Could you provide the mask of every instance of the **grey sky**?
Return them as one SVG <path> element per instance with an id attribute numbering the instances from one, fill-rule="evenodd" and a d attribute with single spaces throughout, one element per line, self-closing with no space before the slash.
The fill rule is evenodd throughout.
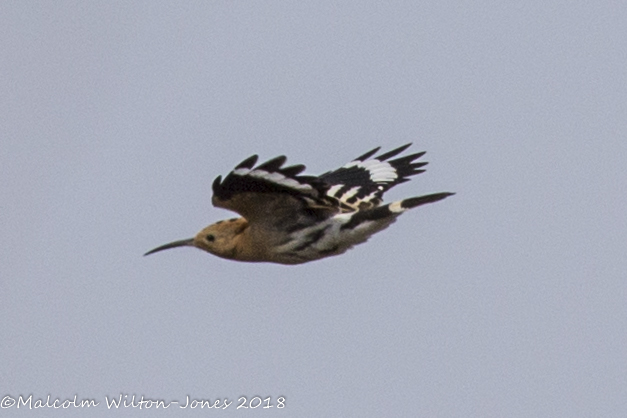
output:
<path id="1" fill-rule="evenodd" d="M 473 2 L 155 2 L 69 2 L 4 1 L 0 6 L 0 284 L 1 328 L 0 395 L 92 399 L 102 403 L 91 410 L 0 410 L 2 416 L 171 416 L 410 417 L 614 417 L 627 415 L 627 175 L 626 3 L 620 2 L 531 1 L 517 2 Z M 204 226 L 233 214 L 210 207 L 211 181 L 254 152 L 267 159 L 283 153 L 315 175 L 336 167 L 378 145 L 389 149 L 411 141 L 414 151 L 427 150 L 428 171 L 389 192 L 386 201 L 440 191 L 457 191 L 456 197 L 405 214 L 395 225 L 342 256 L 295 267 L 228 262 L 192 249 L 172 250 L 144 258 L 142 253 L 163 243 L 192 236 Z M 107 411 L 104 399 L 121 393 L 171 401 L 192 398 L 236 400 L 227 410 Z M 287 397 L 285 410 L 234 410 L 239 396 Z"/>

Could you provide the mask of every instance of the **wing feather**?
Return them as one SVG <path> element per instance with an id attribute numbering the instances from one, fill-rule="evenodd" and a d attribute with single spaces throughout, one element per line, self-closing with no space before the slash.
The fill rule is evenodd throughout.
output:
<path id="1" fill-rule="evenodd" d="M 328 184 L 327 195 L 336 199 L 355 210 L 372 208 L 378 206 L 382 201 L 383 194 L 395 185 L 408 181 L 411 176 L 424 172 L 426 170 L 420 168 L 425 166 L 428 162 L 413 162 L 425 154 L 425 151 L 390 160 L 400 154 L 412 145 L 409 143 L 375 157 L 370 158 L 380 150 L 380 146 L 366 153 L 336 170 L 323 174 L 320 178 Z"/>
<path id="2" fill-rule="evenodd" d="M 270 228 L 274 227 L 293 228 L 300 224 L 305 225 L 326 217 L 331 216 L 339 211 L 340 201 L 326 195 L 327 185 L 317 177 L 298 174 L 305 170 L 305 165 L 297 165 L 282 167 L 287 160 L 285 156 L 275 157 L 255 167 L 258 156 L 254 155 L 241 162 L 223 179 L 219 175 L 213 182 L 213 195 L 212 202 L 215 206 L 234 211 L 246 218 L 249 222 Z"/>
<path id="3" fill-rule="evenodd" d="M 424 172 L 425 162 L 416 162 L 425 152 L 415 153 L 393 159 L 412 145 L 410 143 L 374 157 L 381 147 L 374 148 L 338 169 L 319 176 L 301 175 L 305 168 L 302 164 L 283 167 L 288 158 L 279 156 L 257 165 L 258 156 L 254 155 L 242 161 L 223 179 L 219 175 L 212 184 L 213 194 L 212 203 L 216 206 L 237 212 L 250 222 L 262 225 L 296 229 L 300 228 L 342 212 L 349 212 L 376 207 L 381 203 L 383 193 L 398 184 L 408 181 L 411 176 Z"/>
<path id="4" fill-rule="evenodd" d="M 240 163 L 235 167 L 236 171 L 238 169 L 246 168 L 247 169 L 251 169 L 256 163 L 258 159 L 258 155 L 251 155 L 253 156 L 249 157 Z"/>

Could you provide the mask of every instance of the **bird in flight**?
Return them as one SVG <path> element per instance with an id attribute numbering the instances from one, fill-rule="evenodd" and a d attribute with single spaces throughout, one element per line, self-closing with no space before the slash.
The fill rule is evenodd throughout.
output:
<path id="1" fill-rule="evenodd" d="M 251 262 L 269 262 L 283 264 L 299 264 L 341 254 L 392 224 L 404 212 L 420 205 L 437 202 L 455 193 L 443 192 L 409 198 L 382 205 L 382 195 L 395 185 L 408 181 L 411 176 L 422 173 L 427 162 L 416 162 L 425 152 L 416 153 L 393 159 L 409 147 L 411 143 L 374 157 L 381 147 L 371 150 L 336 170 L 318 176 L 300 175 L 305 169 L 304 165 L 283 166 L 286 161 L 286 156 L 280 156 L 256 166 L 258 156 L 254 155 L 241 162 L 223 180 L 220 175 L 214 180 L 212 202 L 214 206 L 234 211 L 242 217 L 219 221 L 203 229 L 193 238 L 172 242 L 149 251 L 145 255 L 172 248 L 187 246 L 195 247 L 226 259 Z"/>

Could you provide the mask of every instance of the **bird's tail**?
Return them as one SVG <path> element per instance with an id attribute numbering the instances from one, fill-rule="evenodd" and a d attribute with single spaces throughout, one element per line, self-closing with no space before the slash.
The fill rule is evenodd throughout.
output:
<path id="1" fill-rule="evenodd" d="M 398 213 L 424 204 L 433 203 L 444 199 L 455 194 L 456 193 L 444 192 L 421 196 L 409 198 L 399 201 L 391 203 L 384 206 L 388 206 L 390 212 Z"/>
<path id="2" fill-rule="evenodd" d="M 424 204 L 433 203 L 444 199 L 456 193 L 442 192 L 427 195 L 409 198 L 391 203 L 371 209 L 354 212 L 347 222 L 340 229 L 353 229 L 365 222 L 370 221 L 382 221 L 388 225 L 393 222 L 398 215 L 405 211 Z"/>

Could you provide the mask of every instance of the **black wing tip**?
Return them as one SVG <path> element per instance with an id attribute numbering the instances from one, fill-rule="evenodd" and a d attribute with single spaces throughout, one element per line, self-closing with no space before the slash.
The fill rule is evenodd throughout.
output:
<path id="1" fill-rule="evenodd" d="M 380 161 L 384 161 L 397 155 L 401 153 L 411 146 L 412 144 L 413 143 L 409 143 L 392 150 L 377 157 L 375 158 Z"/>
<path id="2" fill-rule="evenodd" d="M 362 161 L 362 162 L 366 160 L 379 151 L 381 147 L 379 146 L 354 159 L 353 161 Z"/>
<path id="3" fill-rule="evenodd" d="M 212 189 L 215 195 L 216 194 L 220 194 L 217 192 L 219 192 L 222 180 L 222 176 L 220 175 L 216 177 L 212 185 Z"/>
<path id="4" fill-rule="evenodd" d="M 380 161 L 384 161 L 401 153 L 411 146 L 414 143 L 410 143 L 406 144 L 387 152 L 374 158 Z M 380 146 L 373 149 L 354 159 L 353 161 L 365 161 L 371 157 L 381 149 Z"/>
<path id="5" fill-rule="evenodd" d="M 302 172 L 306 169 L 306 166 L 302 164 L 297 164 L 299 165 L 294 165 L 282 168 L 281 167 L 280 173 L 288 177 L 292 177 L 296 176 Z"/>
<path id="6" fill-rule="evenodd" d="M 250 169 L 255 165 L 258 159 L 258 155 L 254 154 L 244 160 L 235 167 L 236 170 L 239 169 L 243 168 Z"/>
<path id="7" fill-rule="evenodd" d="M 269 160 L 259 165 L 255 169 L 268 171 L 271 172 L 279 171 L 282 165 L 286 162 L 287 158 L 285 155 L 280 155 Z"/>
<path id="8" fill-rule="evenodd" d="M 415 153 L 391 160 L 388 162 L 394 166 L 400 166 L 408 164 L 411 164 L 416 160 L 422 157 L 426 154 L 426 150 L 421 152 Z M 415 164 L 419 164 L 421 163 L 417 163 Z"/>

